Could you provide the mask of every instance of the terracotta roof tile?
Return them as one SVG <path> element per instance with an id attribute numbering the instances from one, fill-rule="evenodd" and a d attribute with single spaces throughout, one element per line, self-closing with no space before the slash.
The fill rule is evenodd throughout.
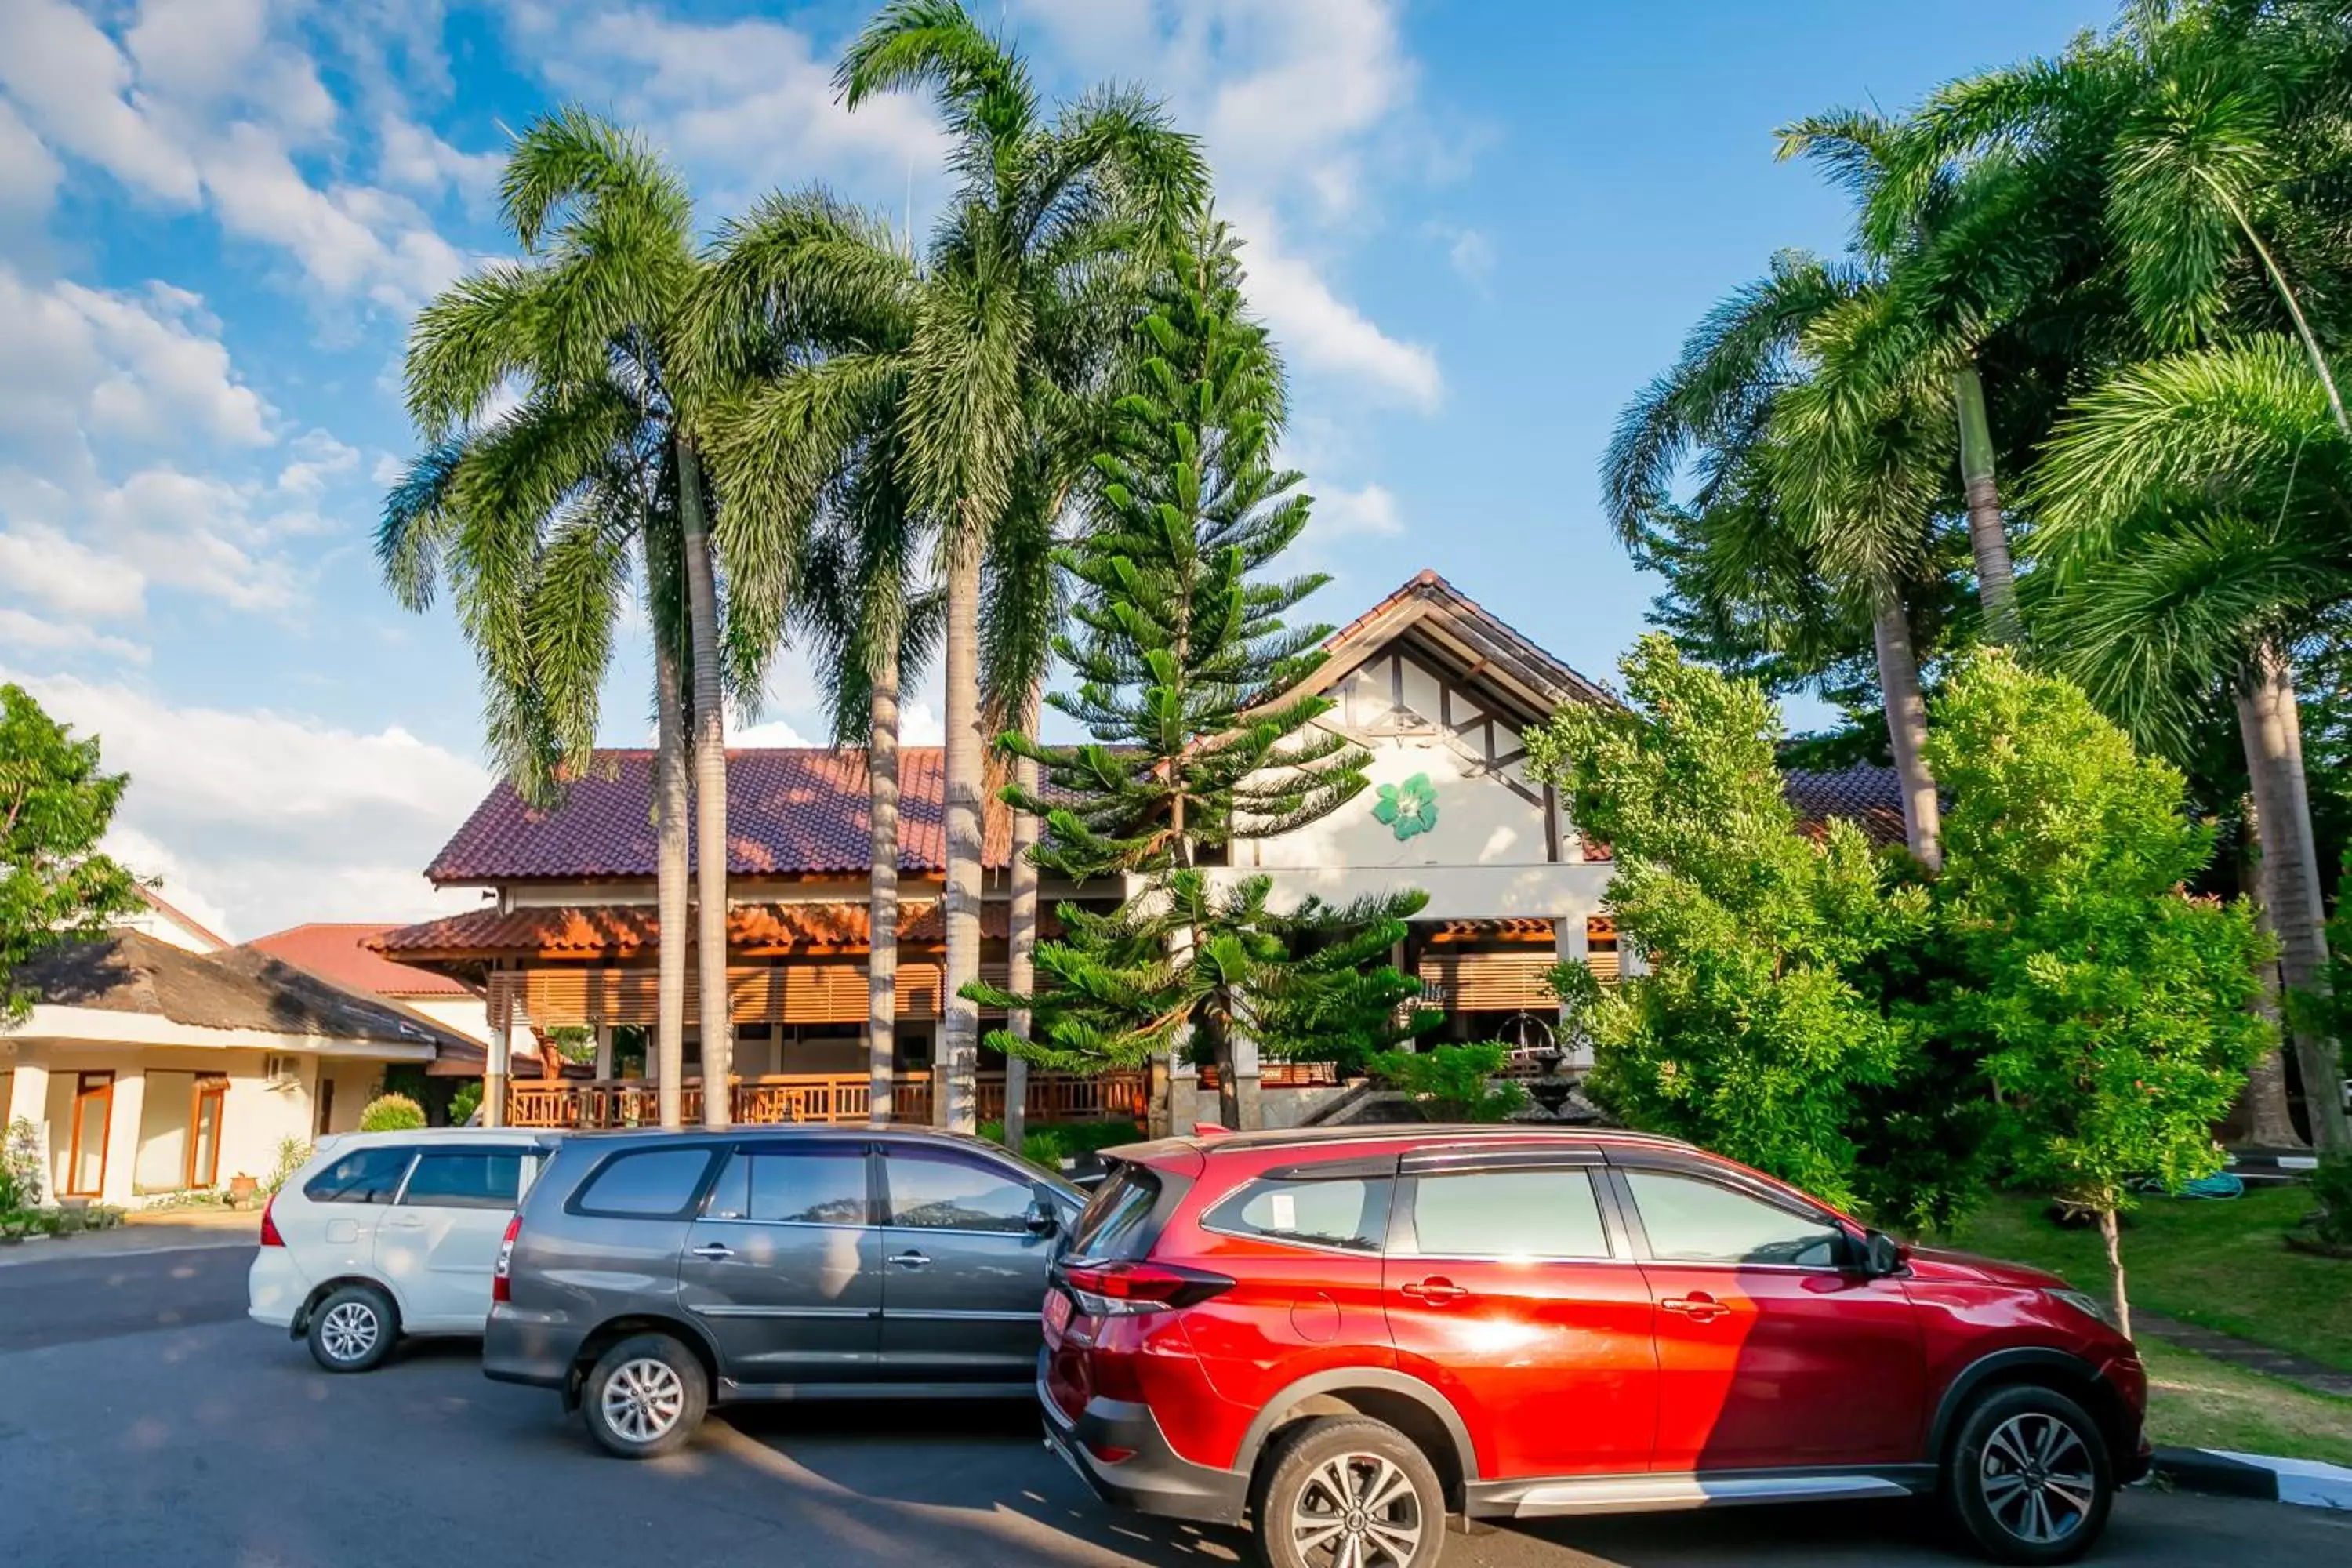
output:
<path id="1" fill-rule="evenodd" d="M 303 968 L 347 988 L 398 998 L 464 996 L 471 994 L 462 983 L 440 973 L 391 962 L 367 945 L 371 939 L 402 928 L 393 923 L 317 923 L 295 926 L 255 940 L 243 945 Z"/>
<path id="2" fill-rule="evenodd" d="M 600 751 L 561 803 L 545 810 L 531 808 L 506 784 L 495 787 L 426 869 L 437 884 L 536 879 L 650 878 L 656 873 L 657 848 L 651 809 L 653 752 L 644 750 Z M 728 755 L 729 872 L 735 876 L 863 873 L 870 862 L 866 753 L 862 749 L 734 749 Z M 906 747 L 900 752 L 900 868 L 903 872 L 937 873 L 944 867 L 943 752 L 940 747 Z M 992 868 L 1010 864 L 1010 814 L 992 801 L 985 815 L 983 860 Z"/>
<path id="3" fill-rule="evenodd" d="M 1808 831 L 1818 832 L 1829 817 L 1844 817 L 1853 821 L 1874 845 L 1900 844 L 1906 841 L 1899 785 L 1893 767 L 1864 763 L 1828 772 L 1789 771 L 1784 776 L 1784 793 Z"/>

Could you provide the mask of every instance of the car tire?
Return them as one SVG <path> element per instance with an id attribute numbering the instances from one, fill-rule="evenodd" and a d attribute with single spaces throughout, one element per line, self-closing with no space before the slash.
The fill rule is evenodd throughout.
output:
<path id="1" fill-rule="evenodd" d="M 372 1285 L 353 1284 L 339 1288 L 321 1300 L 310 1314 L 306 1338 L 317 1364 L 331 1373 L 356 1373 L 373 1370 L 388 1357 L 399 1336 L 397 1310 L 388 1295 Z"/>
<path id="2" fill-rule="evenodd" d="M 2114 1471 L 2105 1435 L 2083 1406 L 2054 1390 L 2033 1385 L 1998 1388 L 1972 1405 L 1960 1421 L 1944 1461 L 1939 1488 L 1948 1510 L 1986 1556 L 2007 1564 L 2051 1564 L 2070 1562 L 2090 1548 L 2104 1529 L 2114 1497 Z"/>
<path id="3" fill-rule="evenodd" d="M 650 1333 L 631 1336 L 612 1345 L 599 1358 L 583 1384 L 583 1409 L 590 1433 L 607 1452 L 625 1458 L 642 1459 L 666 1455 L 684 1446 L 699 1427 L 708 1407 L 709 1385 L 704 1365 L 688 1346 L 668 1334 Z"/>
<path id="4" fill-rule="evenodd" d="M 1443 1485 L 1428 1458 L 1413 1442 L 1387 1424 L 1365 1417 L 1338 1416 L 1312 1419 L 1288 1431 L 1262 1459 L 1251 1500 L 1259 1559 L 1268 1568 L 1333 1568 L 1338 1562 L 1360 1563 L 1362 1568 L 1433 1568 L 1442 1553 L 1447 1510 Z"/>

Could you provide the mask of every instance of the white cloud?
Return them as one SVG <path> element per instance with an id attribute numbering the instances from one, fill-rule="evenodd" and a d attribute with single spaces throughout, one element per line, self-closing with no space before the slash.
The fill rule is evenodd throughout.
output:
<path id="1" fill-rule="evenodd" d="M 1491 275 L 1495 263 L 1495 253 L 1491 240 L 1480 230 L 1465 228 L 1454 235 L 1447 251 L 1449 262 L 1456 273 L 1474 284 L 1483 285 Z"/>
<path id="2" fill-rule="evenodd" d="M 413 202 L 372 187 L 341 183 L 323 189 L 311 184 L 296 167 L 281 140 L 254 124 L 239 122 L 207 151 L 204 160 L 205 179 L 224 224 L 236 233 L 281 245 L 295 256 L 313 280 L 331 294 L 363 291 L 380 303 L 401 308 L 417 303 L 463 271 L 464 257 L 436 232 Z"/>
<path id="3" fill-rule="evenodd" d="M 935 746 L 944 744 L 944 722 L 940 711 L 928 701 L 919 700 L 908 703 L 902 709 L 900 719 L 900 741 L 905 745 Z"/>
<path id="4" fill-rule="evenodd" d="M 1393 493 L 1375 482 L 1355 489 L 1332 487 L 1317 489 L 1310 530 L 1320 543 L 1328 544 L 1339 540 L 1362 537 L 1392 538 L 1402 534 L 1405 529 Z"/>
<path id="5" fill-rule="evenodd" d="M 504 165 L 504 156 L 498 153 L 467 153 L 455 147 L 430 130 L 395 112 L 385 112 L 378 121 L 378 177 L 387 185 L 431 195 L 453 188 L 470 200 L 480 200 L 496 191 Z"/>
<path id="6" fill-rule="evenodd" d="M 729 745 L 748 748 L 808 748 L 818 744 L 788 721 L 772 719 L 755 723 L 730 727 L 727 738 Z"/>
<path id="7" fill-rule="evenodd" d="M 143 613 L 144 577 L 135 567 L 107 558 L 56 531 L 36 524 L 0 532 L 0 584 L 14 593 L 39 601 L 64 614 L 90 618 L 132 618 Z"/>
<path id="8" fill-rule="evenodd" d="M 137 688 L 64 678 L 11 676 L 23 681 L 52 716 L 100 739 L 106 766 L 131 774 L 116 825 L 133 868 L 167 875 L 166 896 L 196 914 L 220 912 L 236 931 L 260 931 L 320 919 L 397 919 L 446 910 L 421 877 L 421 869 L 489 786 L 489 776 L 478 764 L 392 725 L 367 732 L 295 714 L 175 706 Z"/>
<path id="9" fill-rule="evenodd" d="M 1391 337 L 1355 308 L 1337 297 L 1316 267 L 1278 248 L 1270 222 L 1260 220 L 1243 256 L 1250 302 L 1262 315 L 1288 360 L 1297 368 L 1368 385 L 1381 395 L 1432 410 L 1443 400 L 1443 377 L 1432 349 Z"/>
<path id="10" fill-rule="evenodd" d="M 15 608 L 0 605 L 0 646 L 64 656 L 94 654 L 137 664 L 147 663 L 151 651 L 142 645 L 97 632 L 83 625 L 48 620 Z"/>
<path id="11" fill-rule="evenodd" d="M 5 98 L 0 98 L 0 216 L 25 214 L 46 216 L 63 177 L 63 166 Z"/>
<path id="12" fill-rule="evenodd" d="M 90 18 L 62 0 L 14 0 L 0 8 L 0 83 L 53 143 L 104 167 L 125 184 L 175 204 L 193 205 L 201 195 L 194 163 L 183 143 L 156 125 L 146 111 L 146 99 L 133 89 L 131 64 Z"/>

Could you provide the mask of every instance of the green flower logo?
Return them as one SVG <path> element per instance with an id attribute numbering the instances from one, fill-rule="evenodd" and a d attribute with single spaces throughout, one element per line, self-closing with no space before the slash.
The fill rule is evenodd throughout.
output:
<path id="1" fill-rule="evenodd" d="M 1378 785 L 1378 798 L 1371 810 L 1375 819 L 1391 827 L 1397 840 L 1401 842 L 1434 829 L 1438 819 L 1436 793 L 1426 773 L 1414 774 L 1400 784 Z"/>

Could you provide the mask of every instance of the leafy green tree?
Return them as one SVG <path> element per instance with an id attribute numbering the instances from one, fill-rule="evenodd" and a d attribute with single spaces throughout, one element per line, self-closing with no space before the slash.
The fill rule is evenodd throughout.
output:
<path id="1" fill-rule="evenodd" d="M 1960 977 L 1938 990 L 1942 1027 L 1981 1041 L 1985 1073 L 2000 1094 L 2014 1169 L 2097 1216 L 2106 1243 L 2116 1316 L 2128 1333 L 2128 1309 L 2116 1215 L 2130 1203 L 2133 1179 L 2152 1176 L 2170 1191 L 2221 1167 L 2224 1156 L 2211 1136 L 2270 1041 L 2269 1026 L 2252 1009 L 2266 944 L 2249 905 L 2191 897 L 2183 890 L 2212 855 L 2212 830 L 2187 818 L 2183 776 L 2166 762 L 2137 754 L 2128 737 L 2066 680 L 2028 672 L 1999 652 L 1985 652 L 1959 669 L 1938 705 L 1931 753 L 1955 794 L 1946 868 L 1936 888 L 1940 917 L 1959 960 Z"/>
<path id="2" fill-rule="evenodd" d="M 696 372 L 717 355 L 690 336 L 699 270 L 690 195 L 675 172 L 637 139 L 576 108 L 546 116 L 515 142 L 501 185 L 503 217 L 527 259 L 486 266 L 427 304 L 412 329 L 405 366 L 410 415 L 426 445 L 388 499 L 376 548 L 387 582 L 404 605 L 422 611 L 446 578 L 461 624 L 483 664 L 492 752 L 528 796 L 558 794 L 562 769 L 582 766 L 594 740 L 613 637 L 637 555 L 655 633 L 658 858 L 660 1107 L 665 1126 L 680 1121 L 688 890 L 688 758 L 691 756 L 696 838 L 706 847 L 726 845 L 723 664 L 711 514 L 694 417 L 706 396 Z M 729 1067 L 725 854 L 706 849 L 697 869 L 701 1049 L 707 1080 L 722 1082 Z M 768 639 L 738 637 L 734 651 L 751 672 L 736 688 L 755 692 Z M 706 1094 L 705 1121 L 724 1124 L 729 1096 Z M 496 405 L 511 389 L 520 400 L 501 412 Z"/>
<path id="3" fill-rule="evenodd" d="M 1528 1103 L 1528 1091 L 1517 1083 L 1497 1080 L 1508 1062 L 1509 1047 L 1496 1043 L 1433 1046 L 1426 1050 L 1381 1052 L 1370 1059 L 1370 1069 L 1408 1099 L 1433 1113 L 1433 1120 L 1450 1122 L 1494 1122 L 1505 1121 Z"/>
<path id="4" fill-rule="evenodd" d="M 1283 616 L 1326 578 L 1271 578 L 1266 572 L 1307 524 L 1310 501 L 1271 460 L 1283 411 L 1282 372 L 1263 329 L 1244 314 L 1241 270 L 1226 232 L 1204 217 L 1173 257 L 1139 331 L 1147 346 L 1139 391 L 1121 400 L 1115 445 L 1098 459 L 1103 479 L 1098 525 L 1056 556 L 1081 590 L 1055 651 L 1074 673 L 1076 689 L 1047 699 L 1094 737 L 1080 746 L 1052 746 L 1015 731 L 999 743 L 1041 767 L 1045 788 L 1008 787 L 1007 800 L 1047 820 L 1034 863 L 1075 882 L 1123 878 L 1132 896 L 1113 916 L 1066 909 L 1066 938 L 1038 949 L 1037 1039 L 1024 1043 L 1008 1031 L 991 1039 L 1009 1053 L 1055 1066 L 1136 1064 L 1183 1037 L 1217 1066 L 1229 1121 L 1253 1125 L 1256 1053 L 1368 1053 L 1423 1026 L 1394 1024 L 1390 1016 L 1417 987 L 1380 963 L 1422 897 L 1375 898 L 1335 910 L 1313 900 L 1286 915 L 1271 910 L 1264 877 L 1220 887 L 1200 868 L 1239 839 L 1279 836 L 1320 819 L 1364 789 L 1367 755 L 1339 732 L 1315 726 L 1332 702 L 1298 689 L 1321 663 L 1326 626 L 1286 626 Z M 1024 996 L 983 987 L 972 993 L 996 1005 L 1020 1006 Z"/>
<path id="5" fill-rule="evenodd" d="M 1160 106 L 1129 89 L 1096 89 L 1047 118 L 1018 51 L 987 34 L 956 0 L 894 0 L 852 41 L 835 79 L 851 110 L 883 92 L 929 88 L 945 121 L 960 185 L 937 229 L 905 367 L 903 476 L 916 506 L 936 520 L 945 603 L 947 1005 L 940 1046 L 942 1120 L 961 1131 L 975 1126 L 978 1010 L 971 988 L 978 973 L 982 837 L 983 573 L 1008 527 L 1051 537 L 1063 491 L 1055 480 L 1097 450 L 1083 409 L 1142 279 L 1160 260 L 1163 240 L 1205 195 L 1208 175 L 1194 142 L 1172 130 Z M 998 677 L 1000 721 L 1018 714 L 1041 669 Z"/>
<path id="6" fill-rule="evenodd" d="M 1665 637 L 1651 634 L 1621 664 L 1629 708 L 1570 707 L 1528 738 L 1535 772 L 1561 788 L 1580 827 L 1612 845 L 1617 870 L 1607 899 L 1621 936 L 1644 954 L 1648 974 L 1605 988 L 1577 964 L 1554 973 L 1573 1022 L 1595 1047 L 1591 1092 L 1633 1124 L 1689 1138 L 1844 1205 L 1866 1205 L 1886 1223 L 1948 1226 L 1979 1189 L 1980 1126 L 1922 1045 L 1916 973 L 1934 926 L 1927 889 L 1902 882 L 1852 823 L 1835 819 L 1815 837 L 1800 830 L 1775 762 L 1780 719 L 1757 687 L 1686 662 Z"/>
<path id="7" fill-rule="evenodd" d="M 400 1093 L 385 1093 L 370 1101 L 362 1110 L 358 1129 L 363 1132 L 405 1131 L 425 1128 L 428 1121 L 422 1108 L 415 1100 Z"/>
<path id="8" fill-rule="evenodd" d="M 116 919 L 139 907 L 138 885 L 130 872 L 97 848 L 128 785 L 128 775 L 104 773 L 97 737 L 77 738 L 68 725 L 53 721 L 27 691 L 14 684 L 0 684 L 0 1031 L 24 1021 L 36 998 L 14 979 L 16 968 L 56 943 L 96 938 Z"/>

